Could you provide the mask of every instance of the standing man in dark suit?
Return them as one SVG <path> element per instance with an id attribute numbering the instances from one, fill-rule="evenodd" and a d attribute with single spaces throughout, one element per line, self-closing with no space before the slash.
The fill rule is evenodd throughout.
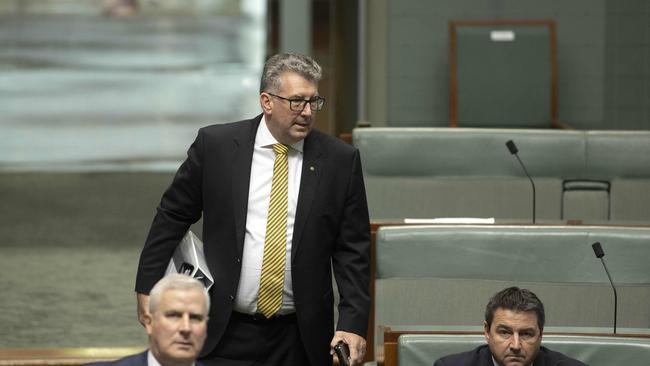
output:
<path id="1" fill-rule="evenodd" d="M 212 309 L 210 315 L 208 337 L 201 355 L 207 365 L 302 365 L 323 366 L 332 364 L 332 348 L 341 340 L 349 345 L 351 362 L 360 363 L 364 356 L 369 310 L 369 219 L 359 153 L 357 149 L 313 128 L 315 114 L 323 107 L 325 100 L 317 93 L 322 68 L 311 58 L 297 54 L 280 54 L 272 57 L 265 63 L 260 88 L 260 103 L 264 113 L 252 119 L 202 128 L 170 186 L 162 198 L 140 258 L 136 285 L 140 318 L 145 313 L 148 293 L 153 283 L 162 276 L 174 249 L 190 226 L 203 215 L 203 238 L 206 260 L 215 282 L 211 289 Z M 334 333 L 332 275 L 332 267 L 340 295 L 338 322 Z"/>
<path id="2" fill-rule="evenodd" d="M 88 366 L 204 366 L 200 363 L 195 361 L 201 350 L 207 335 L 207 321 L 210 304 L 210 299 L 202 283 L 191 277 L 179 274 L 171 274 L 158 281 L 151 291 L 150 296 L 149 311 L 144 316 L 144 323 L 149 339 L 149 350 L 135 355 L 125 357 L 116 361 L 92 363 Z"/>
<path id="3" fill-rule="evenodd" d="M 586 366 L 581 362 L 541 346 L 542 336 L 545 319 L 545 313 L 543 304 L 535 294 L 529 290 L 516 287 L 511 287 L 503 290 L 494 295 L 489 301 L 486 308 L 484 326 L 484 333 L 487 344 L 467 352 L 447 356 L 435 361 L 434 366 L 554 366 L 558 365 L 567 366 Z"/>

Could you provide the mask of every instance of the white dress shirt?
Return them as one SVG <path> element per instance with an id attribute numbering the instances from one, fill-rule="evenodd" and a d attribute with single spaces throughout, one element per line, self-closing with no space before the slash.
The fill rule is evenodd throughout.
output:
<path id="1" fill-rule="evenodd" d="M 252 314 L 257 313 L 257 303 L 263 256 L 272 179 L 275 154 L 271 146 L 279 142 L 271 134 L 267 126 L 265 117 L 263 118 L 256 133 L 251 169 L 248 202 L 248 206 L 242 263 L 239 285 L 234 305 L 234 310 L 241 313 Z M 278 313 L 282 315 L 295 312 L 292 288 L 291 267 L 291 257 L 292 239 L 302 170 L 304 141 L 302 140 L 290 146 L 288 153 L 288 209 L 286 243 L 286 255 L 284 285 L 282 305 Z"/>

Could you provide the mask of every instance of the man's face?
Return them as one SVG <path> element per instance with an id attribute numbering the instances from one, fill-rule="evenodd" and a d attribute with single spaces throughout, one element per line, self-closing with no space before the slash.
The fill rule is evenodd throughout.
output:
<path id="1" fill-rule="evenodd" d="M 266 115 L 268 127 L 272 135 L 281 143 L 289 145 L 304 139 L 312 129 L 314 122 L 316 111 L 312 110 L 310 104 L 306 103 L 305 107 L 300 111 L 295 111 L 291 110 L 289 101 L 271 95 L 263 91 L 260 97 L 260 101 Z M 290 99 L 295 99 L 310 100 L 318 96 L 318 92 L 316 84 L 293 72 L 285 72 L 280 76 L 281 82 L 280 89 L 271 93 L 280 97 Z"/>
<path id="2" fill-rule="evenodd" d="M 207 315 L 206 302 L 204 296 L 199 290 L 193 289 L 188 290 L 170 289 L 163 293 L 155 312 L 145 319 L 145 325 L 149 338 L 151 351 L 158 361 L 164 364 L 188 364 L 194 361 L 201 350 L 207 334 Z"/>
<path id="3" fill-rule="evenodd" d="M 495 360 L 502 366 L 527 366 L 531 365 L 537 354 L 541 345 L 542 335 L 537 322 L 537 315 L 534 311 L 518 312 L 499 308 L 495 311 L 491 327 L 488 329 L 487 323 L 484 324 L 484 332 L 488 345 Z"/>

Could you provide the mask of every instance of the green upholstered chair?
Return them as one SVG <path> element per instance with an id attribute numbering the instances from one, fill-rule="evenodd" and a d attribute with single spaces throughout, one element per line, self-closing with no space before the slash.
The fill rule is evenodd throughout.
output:
<path id="1" fill-rule="evenodd" d="M 560 127 L 557 114 L 557 100 L 556 39 L 555 22 L 550 20 L 538 20 L 518 21 L 499 20 L 495 21 L 451 21 L 449 27 L 450 119 L 451 127 L 495 127 L 518 128 L 541 128 Z"/>

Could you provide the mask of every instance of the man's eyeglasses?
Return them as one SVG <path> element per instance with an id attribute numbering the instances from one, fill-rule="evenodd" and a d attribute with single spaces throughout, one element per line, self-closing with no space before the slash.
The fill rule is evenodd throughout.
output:
<path id="1" fill-rule="evenodd" d="M 308 102 L 312 111 L 320 111 L 323 107 L 325 102 L 325 98 L 318 96 L 311 99 L 307 100 L 296 98 L 287 98 L 267 92 L 267 94 L 280 99 L 285 100 L 289 102 L 290 110 L 297 112 L 302 112 L 307 104 Z"/>

